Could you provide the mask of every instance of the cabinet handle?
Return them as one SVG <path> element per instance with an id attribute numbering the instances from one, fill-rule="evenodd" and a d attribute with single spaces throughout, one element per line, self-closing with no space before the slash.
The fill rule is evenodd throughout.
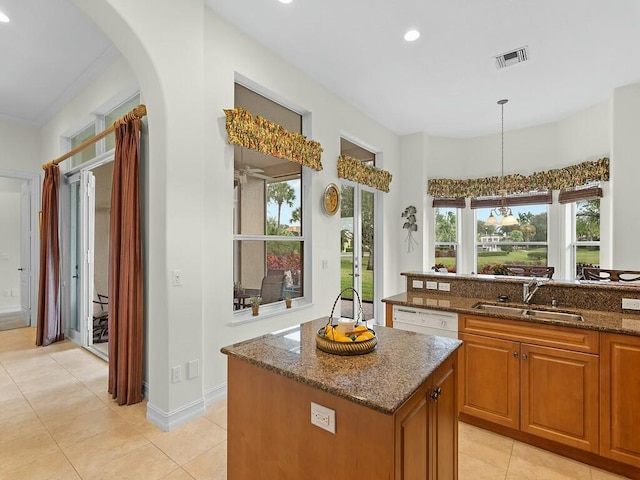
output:
<path id="1" fill-rule="evenodd" d="M 430 398 L 435 401 L 437 401 L 442 392 L 440 387 L 438 387 L 434 389 L 430 395 Z"/>
<path id="2" fill-rule="evenodd" d="M 516 358 L 518 358 L 519 354 L 517 351 L 514 351 L 513 353 L 513 357 Z"/>
<path id="3" fill-rule="evenodd" d="M 527 354 L 525 353 L 522 354 L 522 359 L 525 360 L 528 358 Z"/>

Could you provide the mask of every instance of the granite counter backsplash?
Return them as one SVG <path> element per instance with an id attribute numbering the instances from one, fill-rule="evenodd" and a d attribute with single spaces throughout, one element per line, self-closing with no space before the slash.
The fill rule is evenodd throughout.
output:
<path id="1" fill-rule="evenodd" d="M 640 299 L 640 284 L 615 284 L 608 282 L 592 282 L 578 281 L 570 282 L 550 280 L 545 279 L 533 298 L 534 304 L 551 306 L 552 300 L 556 300 L 559 307 L 611 312 L 640 313 L 622 309 L 622 298 Z M 508 296 L 508 302 L 517 303 L 523 303 L 523 285 L 529 281 L 531 277 L 516 277 L 485 275 L 453 274 L 430 272 L 404 272 L 407 282 L 407 293 L 416 294 L 428 294 L 433 292 L 426 289 L 426 282 L 449 283 L 449 292 L 437 291 L 438 294 L 460 297 L 470 297 L 479 300 L 498 301 L 500 296 Z M 414 288 L 414 280 L 422 284 L 423 288 Z"/>
<path id="2" fill-rule="evenodd" d="M 225 347 L 221 349 L 222 353 L 232 356 L 321 390 L 387 414 L 393 414 L 461 344 L 459 340 L 421 334 L 379 326 L 374 326 L 378 340 L 377 348 L 369 354 L 350 356 L 342 356 L 326 353 L 318 349 L 315 342 L 316 331 L 327 323 L 328 318 L 321 318 L 298 326 Z"/>

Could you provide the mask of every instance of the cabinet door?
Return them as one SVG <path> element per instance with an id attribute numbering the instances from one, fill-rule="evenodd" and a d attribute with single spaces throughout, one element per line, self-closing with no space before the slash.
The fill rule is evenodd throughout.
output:
<path id="1" fill-rule="evenodd" d="M 429 396 L 431 413 L 430 432 L 431 476 L 432 480 L 454 480 L 458 478 L 457 472 L 458 432 L 457 409 L 457 364 L 455 354 L 433 373 L 433 387 Z"/>
<path id="2" fill-rule="evenodd" d="M 459 338 L 464 342 L 459 351 L 459 411 L 514 429 L 519 429 L 520 377 L 519 365 L 520 361 L 520 344 L 516 342 L 469 334 L 459 334 Z"/>
<path id="3" fill-rule="evenodd" d="M 640 399 L 640 337 L 611 334 L 601 334 L 600 374 L 601 385 L 600 389 L 601 401 L 600 455 L 635 466 L 640 468 L 640 408 L 638 408 L 638 399 Z"/>
<path id="4" fill-rule="evenodd" d="M 522 388 L 521 411 L 521 431 L 584 450 L 598 452 L 598 368 L 599 356 L 552 348 L 521 344 Z"/>
<path id="5" fill-rule="evenodd" d="M 431 390 L 431 383 L 429 380 L 427 384 L 422 386 L 401 408 L 396 415 L 395 426 L 395 456 L 395 480 L 424 480 L 429 478 L 429 472 L 433 469 L 430 465 L 429 446 L 430 437 L 429 432 L 430 423 L 429 406 L 430 401 L 429 394 Z"/>

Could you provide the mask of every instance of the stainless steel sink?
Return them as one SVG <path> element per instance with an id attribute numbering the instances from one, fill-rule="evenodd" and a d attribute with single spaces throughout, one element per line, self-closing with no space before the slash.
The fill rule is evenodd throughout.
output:
<path id="1" fill-rule="evenodd" d="M 525 315 L 532 318 L 537 318 L 549 320 L 581 321 L 585 321 L 581 315 L 577 314 L 562 312 L 558 312 L 542 310 L 526 310 Z"/>
<path id="2" fill-rule="evenodd" d="M 547 320 L 580 321 L 584 320 L 581 315 L 572 313 L 546 310 L 522 308 L 518 307 L 497 305 L 485 303 L 478 303 L 472 308 L 492 313 L 517 316 Z"/>
<path id="3" fill-rule="evenodd" d="M 522 308 L 496 305 L 480 303 L 474 306 L 475 309 L 485 310 L 485 311 L 512 315 L 516 315 L 516 316 L 524 314 L 526 310 Z"/>

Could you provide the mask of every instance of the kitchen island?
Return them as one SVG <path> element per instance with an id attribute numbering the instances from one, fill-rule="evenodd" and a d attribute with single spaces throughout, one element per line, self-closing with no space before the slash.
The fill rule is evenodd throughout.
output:
<path id="1" fill-rule="evenodd" d="M 373 352 L 356 356 L 337 356 L 320 351 L 315 345 L 315 334 L 329 319 L 321 318 L 301 325 L 223 348 L 222 352 L 228 355 L 228 479 L 338 479 L 434 479 L 445 480 L 457 478 L 457 350 L 461 344 L 459 340 L 375 327 L 379 343 Z M 315 418 L 316 423 L 324 424 L 335 433 L 312 424 L 312 403 L 334 412 L 320 411 Z"/>

